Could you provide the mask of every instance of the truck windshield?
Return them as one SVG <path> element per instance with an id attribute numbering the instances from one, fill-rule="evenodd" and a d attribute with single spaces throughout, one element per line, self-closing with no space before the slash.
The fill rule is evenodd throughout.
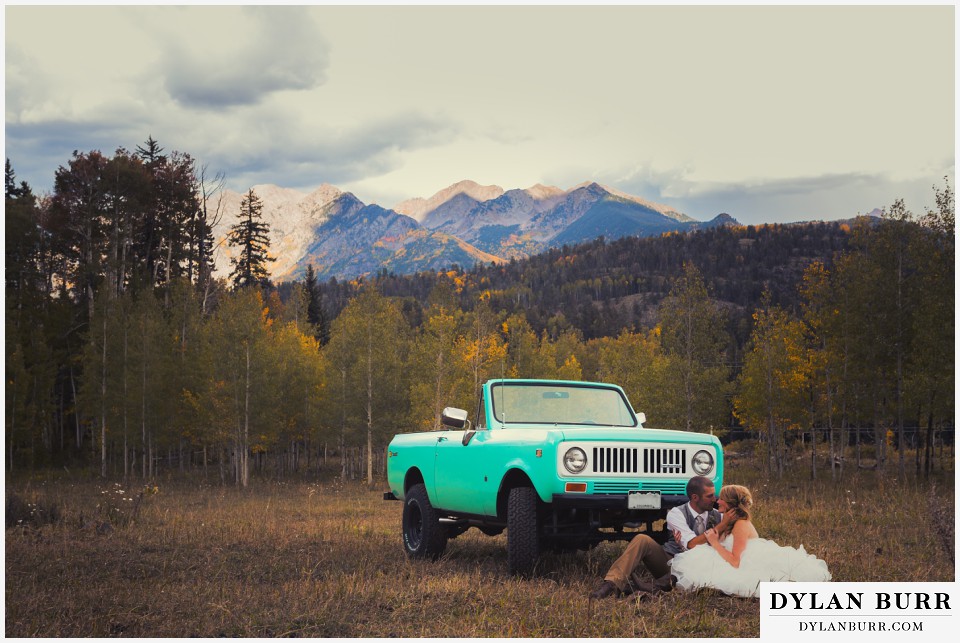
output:
<path id="1" fill-rule="evenodd" d="M 622 394 L 614 389 L 585 386 L 506 382 L 492 384 L 491 391 L 493 414 L 496 420 L 505 424 L 552 424 L 598 426 L 615 426 L 632 427 L 637 426 L 636 418 Z"/>

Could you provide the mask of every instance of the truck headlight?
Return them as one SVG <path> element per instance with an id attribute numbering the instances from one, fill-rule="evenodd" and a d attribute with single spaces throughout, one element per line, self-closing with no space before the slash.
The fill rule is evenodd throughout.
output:
<path id="1" fill-rule="evenodd" d="M 692 467 L 695 473 L 699 475 L 704 476 L 712 472 L 715 464 L 713 455 L 709 451 L 701 450 L 694 455 L 692 459 Z"/>
<path id="2" fill-rule="evenodd" d="M 585 469 L 587 461 L 585 452 L 581 449 L 577 447 L 573 447 L 566 451 L 563 457 L 563 463 L 568 472 L 575 474 L 582 472 Z"/>

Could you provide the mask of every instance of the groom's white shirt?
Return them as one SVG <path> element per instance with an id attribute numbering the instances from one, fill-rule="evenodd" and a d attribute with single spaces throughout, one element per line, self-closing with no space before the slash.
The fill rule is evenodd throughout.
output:
<path id="1" fill-rule="evenodd" d="M 670 533 L 679 532 L 680 534 L 679 543 L 685 551 L 688 549 L 688 544 L 690 540 L 697 536 L 687 523 L 685 513 L 685 508 L 689 508 L 690 513 L 696 516 L 700 514 L 706 522 L 710 510 L 698 514 L 689 502 L 684 505 L 678 506 L 671 509 L 667 515 L 667 526 Z"/>

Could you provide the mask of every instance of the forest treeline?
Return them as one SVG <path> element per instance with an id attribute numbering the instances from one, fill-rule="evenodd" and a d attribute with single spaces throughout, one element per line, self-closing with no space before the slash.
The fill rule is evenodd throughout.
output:
<path id="1" fill-rule="evenodd" d="M 702 230 L 694 234 L 670 233 L 654 237 L 627 237 L 609 241 L 601 238 L 589 243 L 552 249 L 532 257 L 501 264 L 481 264 L 466 270 L 454 267 L 459 274 L 456 301 L 463 310 L 472 310 L 482 293 L 494 309 L 508 313 L 523 312 L 537 335 L 546 332 L 553 340 L 564 330 L 577 329 L 585 340 L 616 335 L 625 327 L 638 331 L 656 325 L 659 303 L 666 297 L 685 263 L 693 263 L 700 271 L 711 295 L 727 309 L 727 322 L 735 347 L 742 347 L 749 336 L 752 310 L 760 303 L 763 292 L 769 289 L 773 302 L 796 312 L 800 301 L 797 286 L 808 263 L 817 260 L 827 262 L 849 246 L 853 222 L 816 222 L 802 225 L 724 226 Z M 444 273 L 428 271 L 410 275 L 377 274 L 378 287 L 384 295 L 408 300 L 406 312 L 418 326 L 420 309 L 410 307 L 414 301 L 422 305 L 438 280 L 447 278 Z M 355 292 L 357 284 L 333 279 L 320 285 L 326 311 L 335 317 Z M 279 284 L 284 300 L 293 284 Z"/>
<path id="2" fill-rule="evenodd" d="M 93 466 L 102 475 L 153 477 L 159 466 L 214 468 L 225 479 L 246 486 L 252 471 L 269 469 L 274 476 L 319 466 L 326 451 L 361 450 L 372 483 L 384 446 L 396 432 L 436 429 L 443 406 L 475 409 L 479 385 L 490 377 L 539 377 L 620 383 L 652 427 L 721 433 L 734 422 L 762 438 L 768 468 L 781 474 L 788 465 L 788 438 L 801 430 L 811 435 L 835 474 L 843 467 L 843 445 L 867 426 L 880 464 L 894 452 L 903 471 L 909 439 L 918 472 L 933 469 L 936 437 L 954 428 L 954 200 L 951 186 L 934 187 L 937 207 L 916 216 L 897 200 L 880 219 L 861 218 L 849 223 L 726 227 L 654 238 L 606 240 L 553 250 L 526 260 L 402 276 L 385 273 L 348 281 L 318 283 L 311 268 L 302 282 L 272 285 L 264 270 L 269 248 L 256 194 L 249 190 L 238 213 L 219 210 L 222 177 L 209 175 L 188 154 L 165 152 L 152 138 L 132 151 L 78 153 L 56 173 L 53 194 L 38 196 L 6 164 L 6 347 L 5 458 L 8 472 L 47 466 Z M 230 277 L 213 273 L 213 227 L 219 216 L 235 222 L 227 242 L 236 248 Z"/>

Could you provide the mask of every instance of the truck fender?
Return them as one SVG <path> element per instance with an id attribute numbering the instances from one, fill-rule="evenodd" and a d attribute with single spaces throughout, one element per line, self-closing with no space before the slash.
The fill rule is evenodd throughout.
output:
<path id="1" fill-rule="evenodd" d="M 426 486 L 423 476 L 418 467 L 414 466 L 407 470 L 404 478 L 403 489 L 404 498 L 411 487 L 417 484 L 423 484 Z M 430 491 L 428 489 L 428 496 L 430 495 Z"/>
<path id="2" fill-rule="evenodd" d="M 497 494 L 496 503 L 496 513 L 498 518 L 505 521 L 507 516 L 507 500 L 511 489 L 518 487 L 530 487 L 535 488 L 529 473 L 521 463 L 513 463 L 501 481 Z"/>

